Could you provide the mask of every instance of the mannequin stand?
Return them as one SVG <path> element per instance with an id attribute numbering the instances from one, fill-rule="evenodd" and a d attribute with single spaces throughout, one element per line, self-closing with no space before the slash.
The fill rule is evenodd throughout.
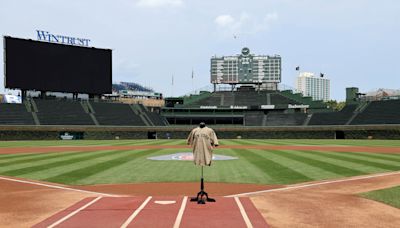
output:
<path id="1" fill-rule="evenodd" d="M 207 192 L 204 191 L 204 187 L 203 170 L 203 165 L 201 168 L 201 177 L 200 192 L 198 192 L 197 197 L 193 197 L 189 200 L 192 202 L 197 201 L 198 204 L 205 204 L 206 200 L 208 202 L 216 202 L 216 200 L 212 198 L 209 198 Z M 205 200 L 204 198 L 205 196 Z"/>

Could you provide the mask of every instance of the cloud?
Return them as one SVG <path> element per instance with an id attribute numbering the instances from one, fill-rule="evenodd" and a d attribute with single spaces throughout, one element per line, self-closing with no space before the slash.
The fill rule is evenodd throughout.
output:
<path id="1" fill-rule="evenodd" d="M 275 12 L 266 14 L 262 17 L 257 17 L 244 12 L 238 17 L 236 19 L 234 16 L 227 14 L 217 16 L 214 21 L 220 30 L 221 31 L 226 34 L 255 34 L 255 33 L 267 30 L 270 28 L 271 24 L 278 20 L 278 14 Z"/>
<path id="2" fill-rule="evenodd" d="M 219 26 L 224 27 L 228 26 L 234 23 L 235 21 L 235 19 L 230 15 L 222 15 L 218 16 L 215 20 L 215 23 Z"/>
<path id="3" fill-rule="evenodd" d="M 275 11 L 274 13 L 272 13 L 265 15 L 264 20 L 266 22 L 273 21 L 278 19 L 278 15 Z"/>
<path id="4" fill-rule="evenodd" d="M 183 5 L 183 0 L 138 0 L 136 4 L 137 6 L 142 7 L 150 8 L 169 7 L 178 7 Z"/>

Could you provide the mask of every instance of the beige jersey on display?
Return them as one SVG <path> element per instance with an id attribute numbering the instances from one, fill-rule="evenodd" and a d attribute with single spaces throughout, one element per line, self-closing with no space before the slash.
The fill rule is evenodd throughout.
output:
<path id="1" fill-rule="evenodd" d="M 212 157 L 212 153 L 213 147 L 218 145 L 218 140 L 215 133 L 213 129 L 206 127 L 202 128 L 198 127 L 194 129 L 190 132 L 190 133 L 187 140 L 187 143 L 192 146 L 194 159 L 194 163 L 197 165 L 204 166 L 209 166 L 211 165 Z"/>

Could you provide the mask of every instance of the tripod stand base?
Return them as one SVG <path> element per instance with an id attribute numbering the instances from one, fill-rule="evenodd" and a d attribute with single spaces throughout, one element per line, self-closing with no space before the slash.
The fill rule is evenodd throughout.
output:
<path id="1" fill-rule="evenodd" d="M 199 204 L 205 204 L 205 202 L 216 202 L 216 200 L 212 198 L 209 198 L 207 192 L 204 191 L 204 187 L 203 170 L 203 165 L 202 167 L 201 177 L 200 188 L 200 192 L 198 192 L 197 197 L 193 197 L 189 200 L 192 202 L 198 201 L 196 202 Z"/>
<path id="2" fill-rule="evenodd" d="M 206 192 L 202 190 L 197 194 L 197 197 L 193 197 L 189 200 L 192 202 L 196 202 L 196 200 L 198 204 L 205 204 L 205 202 L 216 202 L 216 200 L 212 198 L 209 198 L 207 192 Z"/>

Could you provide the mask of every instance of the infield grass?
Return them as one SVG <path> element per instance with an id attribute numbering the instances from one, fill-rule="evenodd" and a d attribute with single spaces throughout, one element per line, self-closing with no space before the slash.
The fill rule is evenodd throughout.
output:
<path id="1" fill-rule="evenodd" d="M 359 194 L 362 196 L 366 198 L 384 203 L 400 209 L 400 186 L 395 187 L 386 189 L 384 189 L 370 192 Z"/>
<path id="2" fill-rule="evenodd" d="M 195 182 L 199 180 L 200 174 L 200 167 L 195 167 L 191 161 L 160 161 L 148 160 L 147 157 L 170 154 L 180 152 L 190 152 L 190 147 L 180 149 L 105 150 L 88 152 L 77 151 L 75 152 L 57 153 L 0 154 L 0 175 L 20 177 L 72 185 L 81 185 L 119 183 L 165 182 Z M 400 154 L 356 153 L 343 153 L 327 151 L 268 150 L 254 149 L 236 149 L 220 148 L 215 150 L 216 154 L 238 157 L 240 159 L 227 161 L 213 161 L 212 167 L 205 167 L 204 172 L 206 181 L 213 182 L 271 184 L 290 184 L 308 181 L 338 178 L 400 170 Z M 99 141 L 83 140 L 81 141 L 16 141 L 0 142 L 0 147 L 27 147 L 88 146 L 153 145 L 184 145 L 186 140 L 105 140 Z M 280 140 L 245 140 L 221 140 L 221 145 L 298 145 L 375 146 L 396 147 L 400 146 L 400 141 L 390 140 Z"/>

